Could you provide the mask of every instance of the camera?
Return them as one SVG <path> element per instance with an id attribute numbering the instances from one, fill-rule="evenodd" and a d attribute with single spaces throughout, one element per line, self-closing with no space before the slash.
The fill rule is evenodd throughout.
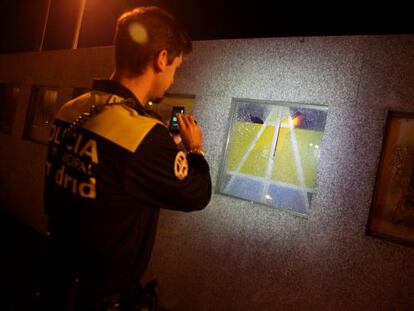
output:
<path id="1" fill-rule="evenodd" d="M 177 113 L 184 114 L 185 110 L 185 108 L 181 106 L 173 106 L 173 107 L 170 119 L 170 124 L 169 128 L 170 132 L 174 133 L 178 133 L 179 132 L 179 128 L 177 116 L 176 117 Z"/>

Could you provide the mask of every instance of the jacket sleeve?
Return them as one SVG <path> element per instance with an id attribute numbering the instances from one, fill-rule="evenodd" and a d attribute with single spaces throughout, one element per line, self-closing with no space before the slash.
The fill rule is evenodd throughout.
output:
<path id="1" fill-rule="evenodd" d="M 195 154 L 191 154 L 187 156 L 181 151 L 177 147 L 170 136 L 167 129 L 161 125 L 156 125 L 148 134 L 132 155 L 129 163 L 125 166 L 124 181 L 124 187 L 126 192 L 135 197 L 144 205 L 183 211 L 189 211 L 200 210 L 206 207 L 211 197 L 211 180 L 208 163 L 202 156 Z"/>

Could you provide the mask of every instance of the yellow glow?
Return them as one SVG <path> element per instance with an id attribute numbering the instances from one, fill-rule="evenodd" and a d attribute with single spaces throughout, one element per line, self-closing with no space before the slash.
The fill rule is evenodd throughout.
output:
<path id="1" fill-rule="evenodd" d="M 301 125 L 303 122 L 303 116 L 299 114 L 295 116 L 292 119 L 293 127 L 297 128 L 297 127 L 301 126 Z"/>
<path id="2" fill-rule="evenodd" d="M 141 45 L 143 45 L 147 43 L 148 41 L 148 34 L 146 29 L 142 24 L 138 23 L 131 23 L 129 26 L 129 33 L 133 41 Z"/>

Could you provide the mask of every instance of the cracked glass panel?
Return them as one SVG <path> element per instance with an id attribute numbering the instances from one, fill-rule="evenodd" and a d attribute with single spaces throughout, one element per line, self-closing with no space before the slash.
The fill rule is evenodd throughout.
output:
<path id="1" fill-rule="evenodd" d="M 232 111 L 224 162 L 219 179 L 219 192 L 228 195 L 274 207 L 288 210 L 303 215 L 308 215 L 310 208 L 312 195 L 314 191 L 318 163 L 327 114 L 327 106 L 277 102 L 256 102 L 249 100 L 233 99 Z"/>

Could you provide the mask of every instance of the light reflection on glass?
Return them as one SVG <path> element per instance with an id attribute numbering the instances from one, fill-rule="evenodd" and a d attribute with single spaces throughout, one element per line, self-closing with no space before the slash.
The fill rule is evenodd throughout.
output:
<path id="1" fill-rule="evenodd" d="M 272 103 L 266 104 L 253 102 L 249 100 L 239 100 L 234 102 L 233 111 L 234 115 L 228 136 L 228 143 L 225 155 L 225 161 L 220 178 L 219 191 L 222 193 L 271 206 L 290 210 L 300 214 L 309 214 L 310 200 L 315 187 L 315 182 L 321 143 L 327 116 L 327 108 L 323 106 L 311 105 L 300 105 L 281 103 Z"/>

